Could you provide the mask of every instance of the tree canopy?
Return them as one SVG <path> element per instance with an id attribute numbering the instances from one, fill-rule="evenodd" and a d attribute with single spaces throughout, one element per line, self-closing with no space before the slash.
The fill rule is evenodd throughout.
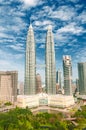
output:
<path id="1" fill-rule="evenodd" d="M 65 120 L 65 118 L 63 114 L 58 112 L 59 113 L 46 113 L 48 112 L 43 113 L 33 114 L 30 110 L 29 108 L 24 109 L 20 108 L 16 108 L 12 110 L 8 111 L 10 112 L 0 113 L 0 130 L 84 130 L 86 127 L 86 106 L 84 106 L 81 111 L 77 111 L 73 116 L 74 117 L 76 117 L 76 123 L 79 125 L 75 126 L 71 121 Z"/>

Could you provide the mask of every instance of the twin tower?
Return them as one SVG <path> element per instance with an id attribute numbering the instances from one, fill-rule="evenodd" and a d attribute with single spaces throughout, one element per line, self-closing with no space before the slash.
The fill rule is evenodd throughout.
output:
<path id="1" fill-rule="evenodd" d="M 24 94 L 27 95 L 35 95 L 36 93 L 36 59 L 35 46 L 34 33 L 32 25 L 30 25 L 29 28 L 27 38 L 26 49 L 26 53 L 25 68 L 25 77 L 24 90 Z M 56 72 L 55 57 L 54 42 L 52 30 L 52 27 L 49 25 L 46 38 L 46 51 L 45 66 L 45 81 L 46 93 L 51 95 L 56 94 Z"/>

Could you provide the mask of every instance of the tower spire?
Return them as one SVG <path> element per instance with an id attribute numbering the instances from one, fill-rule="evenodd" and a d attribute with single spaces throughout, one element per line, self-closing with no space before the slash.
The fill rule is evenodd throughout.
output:
<path id="1" fill-rule="evenodd" d="M 48 31 L 52 31 L 52 25 L 49 25 L 48 27 Z"/>
<path id="2" fill-rule="evenodd" d="M 31 28 L 33 28 L 31 22 L 31 17 L 30 19 L 30 24 L 29 28 L 33 29 Z"/>
<path id="3" fill-rule="evenodd" d="M 29 27 L 31 30 L 33 28 L 31 23 Z"/>

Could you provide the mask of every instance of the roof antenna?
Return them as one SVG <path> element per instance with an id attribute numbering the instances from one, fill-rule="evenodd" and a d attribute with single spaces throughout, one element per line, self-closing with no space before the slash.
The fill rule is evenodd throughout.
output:
<path id="1" fill-rule="evenodd" d="M 31 19 L 30 17 L 30 28 L 32 28 Z"/>

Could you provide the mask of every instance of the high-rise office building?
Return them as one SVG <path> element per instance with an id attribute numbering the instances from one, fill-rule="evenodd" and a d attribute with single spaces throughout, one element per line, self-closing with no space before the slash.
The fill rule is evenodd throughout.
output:
<path id="1" fill-rule="evenodd" d="M 78 70 L 79 84 L 79 91 L 80 95 L 86 95 L 86 62 L 83 63 L 83 62 L 79 63 L 78 64 Z"/>
<path id="2" fill-rule="evenodd" d="M 18 80 L 18 72 L 16 71 L 0 71 L 0 101 L 7 102 L 11 101 L 9 102 L 15 102 L 17 99 L 17 94 Z"/>
<path id="3" fill-rule="evenodd" d="M 27 95 L 34 95 L 36 92 L 36 85 L 35 81 L 36 77 L 36 69 L 35 64 L 36 66 L 35 50 L 35 46 L 34 33 L 32 25 L 30 25 L 27 37 L 26 50 L 26 59 L 25 63 L 26 61 L 25 68 L 25 77 L 24 90 L 24 94 Z"/>
<path id="4" fill-rule="evenodd" d="M 58 83 L 56 83 L 56 94 L 57 94 L 60 87 Z"/>
<path id="5" fill-rule="evenodd" d="M 64 94 L 67 95 L 72 95 L 72 85 L 71 87 L 72 81 L 72 71 L 71 58 L 70 56 L 66 55 L 67 56 L 63 56 L 63 68 L 64 82 Z"/>
<path id="6" fill-rule="evenodd" d="M 24 83 L 23 82 L 19 82 L 18 87 L 19 85 L 19 93 L 20 95 L 24 95 Z"/>
<path id="7" fill-rule="evenodd" d="M 45 62 L 46 66 L 45 71 L 45 75 L 46 89 L 47 94 L 56 94 L 56 72 L 55 57 L 54 42 L 52 30 L 52 27 L 49 25 L 47 33 L 46 44 L 46 58 Z"/>
<path id="8" fill-rule="evenodd" d="M 79 91 L 79 79 L 76 79 L 76 89 L 78 93 Z"/>
<path id="9" fill-rule="evenodd" d="M 56 83 L 60 84 L 59 85 L 59 88 L 61 88 L 61 71 L 59 69 L 56 73 Z"/>
<path id="10" fill-rule="evenodd" d="M 37 74 L 36 77 L 36 93 L 41 93 L 42 91 L 42 83 L 40 74 Z"/>

